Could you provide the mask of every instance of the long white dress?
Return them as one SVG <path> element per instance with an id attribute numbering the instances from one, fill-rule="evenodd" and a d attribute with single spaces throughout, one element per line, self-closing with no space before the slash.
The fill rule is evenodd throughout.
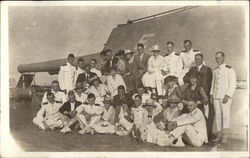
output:
<path id="1" fill-rule="evenodd" d="M 150 57 L 148 61 L 148 71 L 144 74 L 142 78 L 142 82 L 144 86 L 144 87 L 148 87 L 155 88 L 157 89 L 158 95 L 163 95 L 162 80 L 163 76 L 162 74 L 162 70 L 166 71 L 167 70 L 164 57 L 160 55 L 156 56 L 158 57 L 152 56 Z"/>

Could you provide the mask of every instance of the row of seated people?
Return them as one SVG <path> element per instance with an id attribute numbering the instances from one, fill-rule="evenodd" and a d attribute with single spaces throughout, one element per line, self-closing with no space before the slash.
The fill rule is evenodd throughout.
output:
<path id="1" fill-rule="evenodd" d="M 182 139 L 182 134 L 184 134 L 186 142 L 195 146 L 200 146 L 207 141 L 206 121 L 201 111 L 197 106 L 207 102 L 207 98 L 204 96 L 201 101 L 197 96 L 185 95 L 185 91 L 188 94 L 194 94 L 187 90 L 190 88 L 185 88 L 184 95 L 182 93 L 183 92 L 178 85 L 177 77 L 170 76 L 165 79 L 167 90 L 166 96 L 161 101 L 155 93 L 151 94 L 145 93 L 143 87 L 138 87 L 138 92 L 132 96 L 129 94 L 125 93 L 125 87 L 122 85 L 118 86 L 118 94 L 111 98 L 107 94 L 101 98 L 92 93 L 90 87 L 88 94 L 83 94 L 84 88 L 81 84 L 77 84 L 75 91 L 69 91 L 67 98 L 63 92 L 59 93 L 59 87 L 56 81 L 52 82 L 52 91 L 45 94 L 43 99 L 42 106 L 33 120 L 34 123 L 44 130 L 47 129 L 62 128 L 60 131 L 66 133 L 71 131 L 72 126 L 79 127 L 82 129 L 78 132 L 81 134 L 90 133 L 115 133 L 118 135 L 126 135 L 131 134 L 132 138 L 140 141 L 153 143 L 164 146 L 172 145 L 175 146 L 184 146 Z M 197 76 L 194 75 L 190 77 L 192 87 L 193 86 L 197 86 Z M 100 80 L 94 77 L 92 85 L 95 82 L 99 84 Z M 201 87 L 196 89 L 202 94 L 204 93 Z M 199 137 L 193 133 L 195 130 Z M 182 114 L 178 120 L 179 114 Z M 62 97 L 61 101 L 57 101 Z"/>

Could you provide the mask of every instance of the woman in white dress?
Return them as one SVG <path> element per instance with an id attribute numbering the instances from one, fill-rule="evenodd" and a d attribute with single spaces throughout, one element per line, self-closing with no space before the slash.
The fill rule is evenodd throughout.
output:
<path id="1" fill-rule="evenodd" d="M 158 45 L 154 45 L 151 50 L 153 54 L 154 55 L 150 57 L 148 61 L 148 70 L 144 75 L 142 79 L 142 84 L 143 82 L 144 87 L 154 89 L 156 89 L 159 96 L 162 96 L 163 94 L 163 85 L 162 83 L 163 73 L 164 75 L 167 70 L 166 67 L 166 65 L 164 57 L 159 54 L 160 53 L 160 49 Z"/>
<path id="2" fill-rule="evenodd" d="M 105 96 L 110 95 L 110 92 L 107 86 L 106 85 L 101 83 L 100 79 L 96 76 L 92 78 L 91 77 L 90 82 L 91 86 L 89 90 L 89 92 L 94 94 L 96 98 L 96 102 L 98 103 L 103 102 Z"/>

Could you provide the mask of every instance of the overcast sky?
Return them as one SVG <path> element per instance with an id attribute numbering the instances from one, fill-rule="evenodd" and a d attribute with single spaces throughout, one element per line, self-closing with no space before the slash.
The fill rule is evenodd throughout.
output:
<path id="1" fill-rule="evenodd" d="M 22 64 L 43 61 L 62 58 L 65 58 L 69 52 L 76 54 L 78 54 L 81 49 L 80 55 L 95 53 L 103 49 L 104 44 L 108 38 L 113 28 L 119 24 L 126 23 L 128 19 L 135 19 L 146 16 L 181 7 L 182 6 L 174 7 L 167 6 L 155 7 L 135 7 L 99 6 L 93 7 L 80 6 L 82 7 L 77 6 L 37 7 L 32 6 L 30 7 L 18 6 L 20 7 L 9 7 L 9 42 L 10 70 L 10 77 L 14 77 L 17 81 L 20 75 L 17 71 L 17 65 Z M 51 77 L 46 73 L 44 74 L 38 74 L 36 78 L 38 83 L 48 83 L 57 76 Z M 87 40 L 93 32 L 94 34 L 88 43 Z M 41 77 L 46 79 L 41 79 Z"/>

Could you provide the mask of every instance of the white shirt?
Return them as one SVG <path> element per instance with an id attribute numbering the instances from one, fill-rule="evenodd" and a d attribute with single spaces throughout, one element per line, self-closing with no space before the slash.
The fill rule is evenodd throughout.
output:
<path id="1" fill-rule="evenodd" d="M 71 103 L 70 101 L 71 111 L 74 111 L 75 107 L 75 103 Z"/>
<path id="2" fill-rule="evenodd" d="M 181 52 L 180 57 L 182 61 L 183 65 L 183 70 L 184 68 L 187 72 L 192 66 L 193 68 L 195 65 L 195 55 L 201 53 L 199 50 L 194 50 L 192 49 L 188 52 Z"/>
<path id="3" fill-rule="evenodd" d="M 164 57 L 165 59 L 167 70 L 171 71 L 170 72 L 169 75 L 173 75 L 177 77 L 179 77 L 183 66 L 182 59 L 181 61 L 180 55 L 176 55 L 176 52 L 172 52 L 172 53 Z"/>
<path id="4" fill-rule="evenodd" d="M 106 94 L 109 93 L 108 87 L 104 84 L 99 84 L 98 88 L 97 86 L 96 88 L 93 84 L 90 88 L 89 91 L 89 93 L 93 93 L 94 94 L 97 99 L 98 97 L 102 99 L 106 96 L 104 95 L 108 95 Z"/>
<path id="5" fill-rule="evenodd" d="M 82 92 L 79 96 L 75 91 L 75 94 L 76 100 L 81 102 L 82 103 L 87 102 L 87 94 L 86 94 Z"/>
<path id="6" fill-rule="evenodd" d="M 138 128 L 146 124 L 146 120 L 147 116 L 146 110 L 142 107 L 142 104 L 141 106 L 134 108 L 132 108 L 131 112 L 133 116 L 134 120 L 134 123 L 137 127 Z"/>
<path id="7" fill-rule="evenodd" d="M 94 114 L 101 115 L 103 112 L 103 106 L 102 106 L 98 104 L 99 105 L 95 104 L 93 105 L 87 104 L 83 104 L 79 106 L 78 106 L 76 110 L 79 114 L 82 110 L 83 110 L 88 113 L 90 114 Z"/>
<path id="8" fill-rule="evenodd" d="M 160 55 L 156 56 L 158 57 L 151 56 L 148 60 L 148 71 L 151 72 L 156 72 L 161 74 L 161 70 L 165 70 L 164 71 L 166 70 L 166 66 L 164 57 Z"/>
<path id="9" fill-rule="evenodd" d="M 100 71 L 95 68 L 91 68 L 91 70 L 90 71 L 94 73 L 100 78 L 102 76 L 101 71 Z"/>
<path id="10" fill-rule="evenodd" d="M 142 99 L 142 104 L 145 104 L 148 99 L 150 99 L 151 95 L 150 97 L 150 94 L 146 93 L 143 93 L 142 97 L 141 95 Z M 137 93 L 133 95 L 133 100 L 135 96 L 138 95 Z"/>
<path id="11" fill-rule="evenodd" d="M 173 119 L 173 121 L 177 121 L 177 126 L 190 125 L 192 125 L 197 132 L 201 140 L 204 140 L 202 141 L 207 142 L 207 134 L 206 121 L 204 116 L 200 109 L 196 108 L 191 112 L 186 114 L 182 114 L 182 115 Z"/>
<path id="12" fill-rule="evenodd" d="M 227 95 L 232 98 L 233 95 L 236 88 L 236 76 L 235 72 L 233 68 L 229 66 L 224 63 L 214 70 L 212 82 L 210 94 L 211 95 L 215 98 L 223 99 L 225 95 Z"/>
<path id="13" fill-rule="evenodd" d="M 114 122 L 110 122 L 111 120 L 114 121 L 115 109 L 114 110 L 113 106 L 110 106 L 107 110 L 103 105 L 103 113 L 102 117 L 104 121 L 107 121 L 111 123 L 115 123 Z"/>
<path id="14" fill-rule="evenodd" d="M 198 73 L 203 65 L 202 63 L 201 65 L 197 66 L 198 70 Z"/>
<path id="15" fill-rule="evenodd" d="M 54 94 L 56 102 L 57 101 L 62 102 L 62 104 L 66 102 L 67 100 L 65 93 L 60 91 L 56 92 L 53 90 L 50 91 Z M 42 104 L 42 103 L 47 102 L 48 102 L 47 97 L 47 92 L 45 92 L 43 98 L 42 99 L 41 106 Z"/>
<path id="16" fill-rule="evenodd" d="M 58 75 L 58 79 L 61 90 L 65 90 L 66 89 L 67 91 L 72 90 L 75 88 L 75 82 L 76 68 L 69 63 L 68 63 L 65 65 L 60 67 L 59 73 Z"/>
<path id="17" fill-rule="evenodd" d="M 109 75 L 107 78 L 107 85 L 112 97 L 118 94 L 118 86 L 123 85 L 125 88 L 126 91 L 126 86 L 124 81 L 121 75 L 117 74 L 116 73 L 115 79 L 113 76 Z"/>
<path id="18" fill-rule="evenodd" d="M 56 120 L 60 119 L 60 114 L 59 109 L 62 105 L 61 103 L 53 102 L 55 103 L 45 102 L 44 102 L 42 106 L 41 105 L 41 109 L 37 112 L 37 117 L 42 120 L 45 119 L 52 119 Z M 45 114 L 45 118 L 44 116 Z"/>

